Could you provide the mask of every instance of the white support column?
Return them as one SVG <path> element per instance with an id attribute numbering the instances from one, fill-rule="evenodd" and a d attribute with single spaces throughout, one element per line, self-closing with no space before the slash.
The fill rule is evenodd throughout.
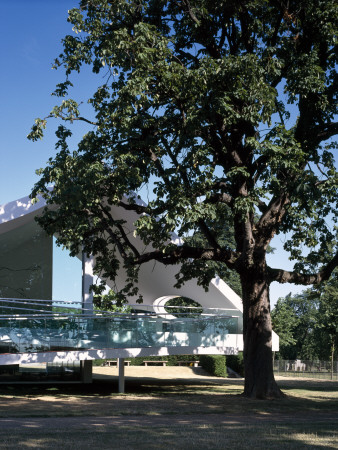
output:
<path id="1" fill-rule="evenodd" d="M 124 358 L 117 358 L 117 362 L 119 378 L 119 393 L 125 393 L 125 369 Z"/>
<path id="2" fill-rule="evenodd" d="M 92 361 L 90 360 L 84 360 L 80 362 L 81 374 L 81 379 L 82 383 L 92 383 Z"/>
<path id="3" fill-rule="evenodd" d="M 82 306 L 83 312 L 88 313 L 93 313 L 93 293 L 90 291 L 90 287 L 93 283 L 93 257 L 89 256 L 82 252 Z"/>

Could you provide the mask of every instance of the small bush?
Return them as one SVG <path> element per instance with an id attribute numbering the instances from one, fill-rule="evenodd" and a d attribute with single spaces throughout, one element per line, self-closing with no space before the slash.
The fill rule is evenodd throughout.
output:
<path id="1" fill-rule="evenodd" d="M 226 358 L 226 365 L 235 372 L 239 374 L 242 377 L 244 377 L 244 364 L 243 353 L 241 352 L 236 355 L 228 355 Z"/>
<path id="2" fill-rule="evenodd" d="M 95 359 L 97 360 L 93 360 L 93 366 L 101 366 L 105 364 L 106 360 L 104 359 Z"/>
<path id="3" fill-rule="evenodd" d="M 221 355 L 200 355 L 199 359 L 200 361 L 200 365 L 208 372 L 212 375 L 220 377 L 226 377 L 226 360 L 225 356 Z"/>

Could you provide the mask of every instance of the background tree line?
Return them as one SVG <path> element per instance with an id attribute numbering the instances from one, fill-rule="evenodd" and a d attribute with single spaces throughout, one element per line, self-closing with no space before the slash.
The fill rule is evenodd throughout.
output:
<path id="1" fill-rule="evenodd" d="M 280 350 L 276 356 L 276 358 L 290 360 L 300 359 L 307 360 L 337 360 L 338 332 L 338 274 L 336 271 L 331 279 L 316 288 L 311 288 L 304 290 L 301 294 L 295 295 L 290 294 L 284 298 L 280 297 L 271 313 L 273 326 L 274 331 L 280 336 Z"/>

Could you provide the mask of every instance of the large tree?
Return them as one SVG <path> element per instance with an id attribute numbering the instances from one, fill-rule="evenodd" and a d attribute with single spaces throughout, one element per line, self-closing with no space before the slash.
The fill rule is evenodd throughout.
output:
<path id="1" fill-rule="evenodd" d="M 274 379 L 272 367 L 269 287 L 272 281 L 311 284 L 327 279 L 338 262 L 335 230 L 331 225 L 337 219 L 337 174 L 334 163 L 332 138 L 337 132 L 335 95 L 337 84 L 335 42 L 337 19 L 335 0 L 219 0 L 84 0 L 68 14 L 75 34 L 64 37 L 63 52 L 55 61 L 55 67 L 65 68 L 66 79 L 56 87 L 55 95 L 65 98 L 49 115 L 63 120 L 57 131 L 57 154 L 40 173 L 41 181 L 34 187 L 33 196 L 40 192 L 60 208 L 45 212 L 39 223 L 50 233 L 57 233 L 60 243 L 69 247 L 74 254 L 80 250 L 97 255 L 97 270 L 114 279 L 121 263 L 125 266 L 129 278 L 121 295 L 135 294 L 139 266 L 152 260 L 164 264 L 181 264 L 176 282 L 177 286 L 193 276 L 206 286 L 216 270 L 210 262 L 221 262 L 240 276 L 243 295 L 244 327 L 245 395 L 252 397 L 277 397 L 282 395 Z M 81 72 L 87 64 L 97 76 L 99 87 L 88 100 L 93 113 L 83 114 L 80 103 L 68 97 L 73 72 Z M 269 267 L 266 261 L 267 249 L 275 234 L 286 233 L 285 248 L 296 262 L 293 271 Z M 135 224 L 138 235 L 148 247 L 139 253 L 121 221 L 116 221 L 110 212 L 110 203 L 135 212 L 140 216 Z M 65 126 L 77 121 L 88 124 L 89 128 L 73 153 L 68 147 L 67 140 L 71 133 Z M 197 229 L 205 237 L 203 245 L 171 243 L 171 234 L 174 230 L 181 236 L 192 235 Z M 225 245 L 218 239 L 220 226 L 229 227 L 230 222 L 234 230 L 234 246 Z M 30 136 L 33 140 L 42 137 L 47 118 L 37 119 Z M 140 204 L 135 196 L 142 190 L 151 194 L 148 205 Z M 218 214 L 225 204 L 229 212 L 224 223 L 224 214 Z M 309 247 L 305 257 L 301 246 Z"/>

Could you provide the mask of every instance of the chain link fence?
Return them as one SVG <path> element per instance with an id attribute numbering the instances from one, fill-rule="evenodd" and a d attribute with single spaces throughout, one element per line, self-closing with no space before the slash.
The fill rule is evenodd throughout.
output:
<path id="1" fill-rule="evenodd" d="M 320 361 L 300 360 L 274 360 L 274 371 L 275 375 L 284 376 L 294 376 L 334 380 L 338 381 L 338 361 Z"/>

